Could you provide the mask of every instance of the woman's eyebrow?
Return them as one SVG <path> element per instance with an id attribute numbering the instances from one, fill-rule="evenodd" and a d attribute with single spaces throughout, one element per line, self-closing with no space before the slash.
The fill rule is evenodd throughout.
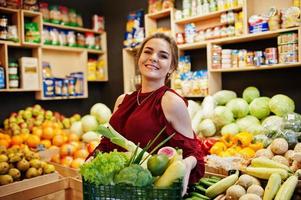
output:
<path id="1" fill-rule="evenodd" d="M 168 55 L 170 54 L 166 51 L 162 50 L 161 50 L 158 52 Z M 151 47 L 146 46 L 145 49 L 151 50 L 155 50 Z"/>

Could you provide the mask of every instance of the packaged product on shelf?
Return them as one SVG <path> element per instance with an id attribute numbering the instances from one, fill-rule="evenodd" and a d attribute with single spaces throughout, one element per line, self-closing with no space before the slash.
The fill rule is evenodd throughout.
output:
<path id="1" fill-rule="evenodd" d="M 180 56 L 179 61 L 179 62 L 177 70 L 179 73 L 183 73 L 188 72 L 191 70 L 191 61 L 190 56 Z"/>
<path id="2" fill-rule="evenodd" d="M 69 80 L 66 78 L 64 79 L 63 80 L 62 95 L 63 96 L 68 96 L 69 94 L 68 95 L 68 90 Z"/>
<path id="3" fill-rule="evenodd" d="M 184 0 L 182 1 L 182 5 L 183 11 L 182 10 L 183 15 L 183 18 L 187 18 L 191 16 L 191 1 L 189 0 Z"/>
<path id="4" fill-rule="evenodd" d="M 52 72 L 52 70 L 49 62 L 43 61 L 42 64 L 42 74 L 43 78 L 49 78 L 53 77 Z"/>
<path id="5" fill-rule="evenodd" d="M 78 26 L 77 21 L 77 15 L 75 9 L 71 9 L 70 7 L 69 11 L 68 16 L 69 14 L 69 25 L 72 26 Z"/>
<path id="6" fill-rule="evenodd" d="M 174 8 L 174 2 L 175 4 L 174 0 L 163 0 L 162 5 L 162 9 Z"/>
<path id="7" fill-rule="evenodd" d="M 4 67 L 1 66 L 1 62 L 0 65 L 0 89 L 6 88 L 5 87 L 5 81 L 6 83 L 5 78 L 5 74 Z"/>
<path id="8" fill-rule="evenodd" d="M 24 89 L 28 89 L 37 90 L 39 89 L 39 85 L 38 66 L 38 59 L 33 57 L 22 57 L 19 59 L 21 78 L 21 87 Z"/>
<path id="9" fill-rule="evenodd" d="M 212 48 L 212 67 L 213 69 L 217 69 L 221 68 L 221 62 L 222 56 L 221 54 L 222 50 L 221 46 L 217 45 L 213 45 Z"/>
<path id="10" fill-rule="evenodd" d="M 77 33 L 76 36 L 76 42 L 78 47 L 85 47 L 85 43 L 86 41 L 85 37 L 83 33 Z"/>
<path id="11" fill-rule="evenodd" d="M 7 39 L 14 42 L 18 42 L 19 40 L 17 30 L 17 26 L 15 25 L 10 25 L 9 27 L 8 25 Z"/>
<path id="12" fill-rule="evenodd" d="M 191 0 L 191 5 L 190 12 L 191 10 L 190 16 L 196 16 L 197 14 L 197 0 Z"/>
<path id="13" fill-rule="evenodd" d="M 144 37 L 144 26 L 143 28 L 144 20 L 144 12 L 143 10 L 140 10 L 132 12 L 127 16 L 126 31 L 124 41 L 124 46 L 127 48 L 133 48 L 140 44 L 143 41 Z"/>
<path id="14" fill-rule="evenodd" d="M 67 40 L 68 46 L 72 47 L 76 47 L 76 39 L 75 32 L 73 31 L 68 31 L 67 34 Z"/>
<path id="15" fill-rule="evenodd" d="M 269 65 L 270 64 L 277 64 L 278 62 L 277 52 L 277 48 L 266 48 L 265 51 L 265 64 Z"/>
<path id="16" fill-rule="evenodd" d="M 28 42 L 36 43 L 40 43 L 41 39 L 41 36 L 39 31 L 38 24 L 35 22 L 28 22 L 30 23 L 25 23 L 25 41 Z"/>
<path id="17" fill-rule="evenodd" d="M 94 59 L 89 59 L 87 65 L 87 77 L 88 81 L 96 80 L 96 69 L 97 61 Z"/>
<path id="18" fill-rule="evenodd" d="M 272 31 L 280 29 L 281 19 L 279 11 L 275 8 L 272 7 L 269 12 L 269 21 L 268 19 L 269 30 Z"/>
<path id="19" fill-rule="evenodd" d="M 176 33 L 176 42 L 178 45 L 182 44 L 186 43 L 185 42 L 184 38 L 183 33 Z"/>
<path id="20" fill-rule="evenodd" d="M 75 78 L 72 76 L 67 76 L 66 78 L 68 81 L 68 96 L 75 96 Z"/>
<path id="21" fill-rule="evenodd" d="M 281 27 L 284 28 L 288 28 L 293 27 L 300 26 L 300 12 L 301 14 L 300 8 L 296 7 L 292 7 L 285 9 L 281 10 L 282 18 L 281 16 L 282 23 Z"/>
<path id="22" fill-rule="evenodd" d="M 255 51 L 254 54 L 254 62 L 255 66 L 259 66 L 264 65 L 265 61 L 264 55 L 263 51 Z"/>
<path id="23" fill-rule="evenodd" d="M 255 15 L 251 16 L 248 20 L 249 26 L 249 32 L 251 33 L 255 33 L 267 31 L 269 30 L 268 23 L 268 17 L 259 15 Z"/>
<path id="24" fill-rule="evenodd" d="M 98 31 L 100 32 L 104 31 L 104 18 L 103 16 L 95 15 L 97 14 L 93 15 L 92 21 L 93 23 L 93 29 L 94 31 Z"/>
<path id="25" fill-rule="evenodd" d="M 63 89 L 64 79 L 60 78 L 54 78 L 55 86 L 55 91 L 54 89 L 55 96 L 63 96 L 63 92 L 62 91 Z"/>
<path id="26" fill-rule="evenodd" d="M 8 74 L 11 75 L 17 75 L 18 77 L 19 73 L 19 65 L 15 62 L 10 62 L 8 66 Z"/>
<path id="27" fill-rule="evenodd" d="M 51 44 L 54 45 L 60 45 L 59 38 L 59 32 L 57 28 L 49 28 L 49 32 Z"/>
<path id="28" fill-rule="evenodd" d="M 61 14 L 59 10 L 59 7 L 55 5 L 53 5 L 49 7 L 50 13 L 49 12 L 50 18 L 50 22 L 56 24 L 60 24 L 61 22 Z"/>
<path id="29" fill-rule="evenodd" d="M 50 22 L 50 14 L 48 6 L 48 3 L 44 2 L 40 2 L 39 5 L 40 10 L 38 10 L 42 13 L 43 21 L 46 22 Z"/>
<path id="30" fill-rule="evenodd" d="M 49 28 L 47 27 L 43 27 L 42 38 L 42 43 L 45 44 L 51 44 L 51 40 L 50 37 Z"/>
<path id="31" fill-rule="evenodd" d="M 175 13 L 175 20 L 181 20 L 183 18 L 182 13 L 182 11 L 180 10 L 176 10 Z"/>
<path id="32" fill-rule="evenodd" d="M 225 0 L 217 0 L 217 9 L 218 11 L 223 10 L 227 9 L 225 7 L 226 5 Z"/>
<path id="33" fill-rule="evenodd" d="M 59 37 L 59 42 L 61 46 L 67 46 L 67 35 L 65 30 L 60 30 L 59 35 L 58 39 Z"/>
<path id="34" fill-rule="evenodd" d="M 246 58 L 247 50 L 243 49 L 240 49 L 238 53 L 238 67 L 242 68 L 240 67 L 246 67 Z"/>
<path id="35" fill-rule="evenodd" d="M 21 8 L 21 0 L 6 0 L 6 7 L 9 8 L 17 9 Z"/>
<path id="36" fill-rule="evenodd" d="M 105 71 L 105 63 L 103 58 L 99 58 L 96 63 L 96 79 L 99 80 L 105 80 L 106 77 L 104 76 L 106 76 Z"/>
<path id="37" fill-rule="evenodd" d="M 246 55 L 246 65 L 249 66 L 254 66 L 253 59 L 254 61 L 254 52 L 252 51 L 248 51 Z"/>
<path id="38" fill-rule="evenodd" d="M 162 8 L 162 1 L 160 0 L 149 0 L 148 3 L 148 13 L 154 13 L 160 11 Z"/>
<path id="39" fill-rule="evenodd" d="M 39 10 L 38 1 L 39 0 L 23 0 L 23 9 L 34 11 L 38 11 Z"/>
<path id="40" fill-rule="evenodd" d="M 0 25 L 0 39 L 2 40 L 6 40 L 7 38 L 7 33 L 8 35 L 7 28 L 5 27 L 1 27 Z"/>
<path id="41" fill-rule="evenodd" d="M 20 80 L 19 76 L 15 75 L 9 75 L 9 88 L 13 89 L 18 88 L 19 88 L 19 78 Z"/>
<path id="42" fill-rule="evenodd" d="M 55 83 L 54 78 L 44 78 L 43 81 L 43 93 L 45 97 L 54 97 L 55 95 L 54 88 L 55 90 Z"/>
<path id="43" fill-rule="evenodd" d="M 95 35 L 95 49 L 101 50 L 101 36 L 99 35 Z"/>
<path id="44" fill-rule="evenodd" d="M 79 14 L 77 14 L 76 19 L 77 20 L 77 24 L 79 27 L 83 27 L 83 20 L 81 15 Z"/>
<path id="45" fill-rule="evenodd" d="M 194 39 L 196 34 L 196 27 L 194 23 L 190 23 L 190 24 L 185 25 L 184 32 L 185 30 L 185 42 L 188 43 L 194 43 Z"/>
<path id="46" fill-rule="evenodd" d="M 7 15 L 3 14 L 1 14 L 0 17 L 0 26 L 3 27 L 7 27 L 8 25 L 8 19 Z"/>
<path id="47" fill-rule="evenodd" d="M 233 49 L 231 52 L 231 58 L 232 64 L 231 62 L 232 68 L 237 68 L 238 66 L 239 58 L 238 53 L 239 55 L 239 50 Z"/>
<path id="48" fill-rule="evenodd" d="M 68 8 L 64 6 L 59 6 L 59 10 L 61 18 L 61 24 L 64 25 L 68 25 L 69 21 L 69 19 Z"/>
<path id="49" fill-rule="evenodd" d="M 217 11 L 217 2 L 215 0 L 211 0 L 209 4 L 209 10 L 210 12 L 214 12 Z"/>
<path id="50" fill-rule="evenodd" d="M 84 77 L 83 72 L 73 72 L 75 73 L 71 73 L 71 75 L 74 79 L 75 82 L 74 85 L 75 96 L 83 96 L 84 94 Z"/>

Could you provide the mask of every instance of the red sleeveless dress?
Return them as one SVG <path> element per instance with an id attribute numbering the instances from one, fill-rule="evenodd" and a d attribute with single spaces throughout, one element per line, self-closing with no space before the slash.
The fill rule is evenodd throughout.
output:
<path id="1" fill-rule="evenodd" d="M 163 127 L 166 126 L 166 130 L 161 134 L 161 138 L 159 138 L 157 143 L 151 147 L 154 147 L 170 135 L 176 132 L 176 134 L 163 146 L 168 146 L 177 147 L 183 150 L 183 157 L 194 156 L 197 160 L 197 164 L 191 173 L 189 183 L 191 184 L 197 182 L 204 174 L 204 162 L 202 148 L 200 143 L 195 135 L 194 139 L 189 138 L 177 132 L 166 119 L 161 106 L 161 101 L 162 97 L 166 91 L 170 91 L 176 93 L 175 91 L 166 86 L 163 86 L 156 90 L 153 94 L 149 93 L 140 93 L 139 98 L 140 106 L 137 102 L 137 91 L 125 96 L 123 101 L 119 106 L 116 112 L 111 116 L 110 123 L 112 127 L 126 138 L 136 144 L 140 143 L 140 147 L 142 148 L 146 146 L 149 140 L 153 140 Z M 123 149 L 113 144 L 107 139 L 103 138 L 97 148 L 98 150 L 108 152 L 117 149 L 121 151 L 125 151 Z M 188 102 L 184 99 L 186 106 Z"/>

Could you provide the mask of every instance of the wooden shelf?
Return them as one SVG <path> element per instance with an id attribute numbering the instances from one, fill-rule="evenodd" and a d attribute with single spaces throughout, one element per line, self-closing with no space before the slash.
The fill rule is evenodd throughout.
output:
<path id="1" fill-rule="evenodd" d="M 0 40 L 0 44 L 5 44 L 9 46 L 20 46 L 20 42 L 14 42 L 10 41 Z"/>
<path id="2" fill-rule="evenodd" d="M 190 50 L 204 48 L 207 46 L 209 40 L 207 41 L 196 42 L 191 44 L 186 44 L 178 45 L 179 50 Z"/>
<path id="3" fill-rule="evenodd" d="M 73 30 L 79 32 L 91 32 L 97 34 L 101 34 L 104 32 L 94 31 L 96 30 L 86 28 L 78 27 L 69 26 L 56 24 L 51 23 L 43 22 L 43 25 L 46 26 L 54 27 L 56 28 L 68 30 Z"/>
<path id="4" fill-rule="evenodd" d="M 108 82 L 108 79 L 104 79 L 106 80 L 88 80 L 88 82 Z"/>
<path id="5" fill-rule="evenodd" d="M 63 100 L 74 99 L 84 99 L 89 97 L 87 96 L 74 96 L 64 97 L 57 96 L 53 97 L 44 97 L 38 98 L 36 99 L 43 100 L 60 100 L 65 99 Z"/>
<path id="6" fill-rule="evenodd" d="M 23 41 L 22 46 L 27 47 L 37 48 L 41 46 L 41 44 L 39 43 L 32 43 L 28 42 L 24 42 Z"/>
<path id="7" fill-rule="evenodd" d="M 207 96 L 205 95 L 182 95 L 183 97 L 188 98 L 203 98 Z"/>
<path id="8" fill-rule="evenodd" d="M 166 17 L 170 15 L 172 9 L 167 9 L 154 13 L 147 14 L 146 16 L 152 19 L 158 19 Z"/>
<path id="9" fill-rule="evenodd" d="M 82 52 L 86 50 L 85 48 L 70 47 L 64 46 L 48 45 L 43 45 L 42 48 L 45 49 L 51 50 L 64 51 L 78 52 Z"/>
<path id="10" fill-rule="evenodd" d="M 1 89 L 0 91 L 3 92 L 32 92 L 41 91 L 39 90 L 26 89 L 18 88 L 14 88 L 8 89 L 10 88 L 6 89 Z"/>
<path id="11" fill-rule="evenodd" d="M 42 13 L 41 12 L 37 12 L 28 10 L 22 10 L 22 12 L 23 12 L 25 17 L 37 17 L 42 16 Z"/>
<path id="12" fill-rule="evenodd" d="M 215 44 L 224 44 L 237 43 L 248 42 L 252 41 L 259 40 L 267 39 L 276 37 L 280 34 L 285 32 L 298 31 L 299 27 L 295 27 L 293 28 L 285 29 L 281 29 L 274 31 L 269 31 L 258 33 L 250 34 L 239 36 L 232 37 L 219 39 L 213 40 L 207 42 L 211 42 Z"/>
<path id="13" fill-rule="evenodd" d="M 233 72 L 246 71 L 263 70 L 270 70 L 275 69 L 288 68 L 301 67 L 301 62 L 297 62 L 299 63 L 294 63 L 282 64 L 284 63 L 271 65 L 254 66 L 250 66 L 239 68 L 220 69 L 211 69 L 208 71 L 213 72 Z"/>
<path id="14" fill-rule="evenodd" d="M 126 51 L 131 52 L 137 52 L 139 50 L 140 46 L 136 46 L 135 48 L 124 48 Z"/>
<path id="15" fill-rule="evenodd" d="M 4 13 L 16 13 L 20 11 L 16 9 L 14 9 L 2 7 L 0 7 L 0 11 Z"/>
<path id="16" fill-rule="evenodd" d="M 187 18 L 186 19 L 176 20 L 175 23 L 178 24 L 186 24 L 195 22 L 203 20 L 205 20 L 217 17 L 221 15 L 223 13 L 230 11 L 238 11 L 242 10 L 242 7 L 234 7 L 236 8 L 232 8 L 219 11 L 208 13 L 210 14 L 196 16 Z"/>
<path id="17" fill-rule="evenodd" d="M 86 48 L 85 50 L 89 53 L 94 54 L 104 54 L 105 52 L 101 50 L 91 49 Z"/>

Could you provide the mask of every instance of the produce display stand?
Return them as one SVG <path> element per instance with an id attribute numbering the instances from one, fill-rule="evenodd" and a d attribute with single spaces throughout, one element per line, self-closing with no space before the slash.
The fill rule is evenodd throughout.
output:
<path id="1" fill-rule="evenodd" d="M 80 179 L 80 175 L 79 170 L 63 166 L 63 165 L 57 163 L 51 162 L 48 163 L 54 165 L 56 170 L 61 176 L 66 177 L 77 178 L 79 177 Z"/>

